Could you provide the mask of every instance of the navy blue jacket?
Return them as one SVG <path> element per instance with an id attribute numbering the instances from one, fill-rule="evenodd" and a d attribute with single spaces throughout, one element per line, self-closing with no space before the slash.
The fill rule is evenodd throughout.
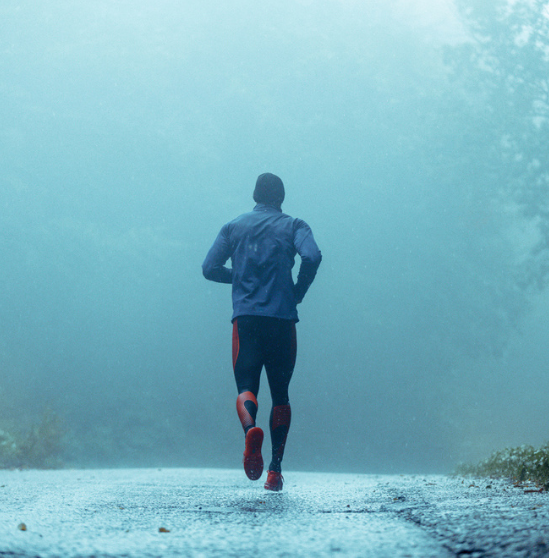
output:
<path id="1" fill-rule="evenodd" d="M 233 313 L 232 320 L 242 315 L 253 315 L 274 317 L 298 321 L 297 304 L 301 302 L 313 280 L 321 260 L 321 255 L 310 228 L 304 221 L 290 217 L 277 208 L 266 204 L 257 204 L 253 211 L 243 214 L 222 227 L 202 266 L 206 279 L 222 283 L 232 283 Z M 300 255 L 301 263 L 296 283 L 294 284 L 292 273 L 296 254 Z M 231 257 L 232 269 L 224 265 Z"/>

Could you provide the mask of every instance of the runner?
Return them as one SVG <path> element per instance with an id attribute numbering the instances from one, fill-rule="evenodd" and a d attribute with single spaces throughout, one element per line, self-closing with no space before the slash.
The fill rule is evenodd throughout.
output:
<path id="1" fill-rule="evenodd" d="M 238 393 L 236 408 L 245 434 L 244 469 L 250 480 L 259 480 L 263 471 L 262 444 L 264 431 L 256 426 L 257 402 L 261 371 L 265 367 L 272 400 L 272 407 L 269 420 L 272 448 L 272 459 L 269 466 L 265 490 L 282 491 L 283 481 L 281 467 L 291 416 L 288 388 L 294 369 L 297 345 L 295 325 L 298 321 L 297 304 L 301 303 L 316 274 L 321 261 L 321 255 L 310 228 L 305 222 L 282 213 L 281 206 L 285 196 L 284 184 L 279 177 L 267 172 L 258 177 L 253 195 L 256 205 L 252 212 L 243 214 L 222 227 L 202 266 L 205 278 L 216 282 L 232 284 L 233 322 L 233 367 Z M 295 255 L 300 254 L 301 263 L 295 285 L 292 276 Z M 230 257 L 232 268 L 224 266 Z"/>

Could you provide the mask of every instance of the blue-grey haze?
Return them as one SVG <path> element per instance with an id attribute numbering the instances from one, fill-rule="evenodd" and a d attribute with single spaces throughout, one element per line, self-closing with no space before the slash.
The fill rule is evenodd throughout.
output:
<path id="1" fill-rule="evenodd" d="M 168 465 L 239 466 L 243 438 L 234 407 L 236 393 L 231 370 L 230 288 L 203 280 L 200 264 L 222 224 L 253 206 L 251 194 L 258 173 L 279 173 L 286 186 L 285 211 L 309 222 L 325 257 L 315 282 L 300 309 L 298 361 L 290 393 L 294 414 L 285 463 L 288 468 L 357 471 L 445 471 L 462 459 L 475 459 L 504 444 L 540 443 L 547 433 L 538 418 L 546 413 L 548 329 L 543 311 L 549 304 L 541 294 L 535 312 L 508 277 L 535 240 L 535 233 L 506 205 L 494 207 L 492 192 L 479 181 L 471 140 L 455 134 L 460 116 L 441 100 L 449 90 L 439 33 L 409 19 L 400 4 L 335 0 L 306 1 L 118 0 L 3 0 L 0 11 L 0 397 L 5 401 L 0 420 L 27 425 L 49 405 L 64 418 L 68 432 L 65 462 L 77 465 Z M 259 423 L 266 428 L 270 405 L 265 379 L 260 394 Z M 456 161 L 452 169 L 438 161 Z"/>

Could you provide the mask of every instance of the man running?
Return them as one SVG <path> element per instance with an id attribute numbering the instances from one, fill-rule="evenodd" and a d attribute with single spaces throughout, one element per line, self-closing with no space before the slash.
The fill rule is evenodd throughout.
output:
<path id="1" fill-rule="evenodd" d="M 202 266 L 205 278 L 216 282 L 232 284 L 233 316 L 233 338 L 232 347 L 234 372 L 238 393 L 236 408 L 245 434 L 244 469 L 250 480 L 259 480 L 263 471 L 263 459 L 261 453 L 263 430 L 256 426 L 257 402 L 261 371 L 265 367 L 272 399 L 272 407 L 269 421 L 272 446 L 272 459 L 269 466 L 265 489 L 275 491 L 282 490 L 281 464 L 291 419 L 288 389 L 296 359 L 296 323 L 298 319 L 297 304 L 301 303 L 316 274 L 321 261 L 321 255 L 310 228 L 305 222 L 282 213 L 281 206 L 285 196 L 284 184 L 279 177 L 266 172 L 258 177 L 253 195 L 256 205 L 252 212 L 243 214 L 222 227 Z M 291 276 L 296 254 L 300 254 L 301 262 L 296 284 Z M 232 269 L 224 266 L 231 257 Z"/>

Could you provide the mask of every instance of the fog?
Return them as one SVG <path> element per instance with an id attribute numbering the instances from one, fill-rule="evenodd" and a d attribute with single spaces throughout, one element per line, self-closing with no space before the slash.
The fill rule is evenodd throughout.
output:
<path id="1" fill-rule="evenodd" d="M 490 133 L 470 115 L 484 114 L 482 95 L 451 83 L 448 56 L 468 43 L 468 32 L 452 4 L 340 0 L 256 2 L 251 0 L 123 1 L 4 0 L 0 9 L 0 161 L 0 424 L 26 427 L 50 407 L 63 419 L 67 437 L 63 457 L 68 466 L 241 466 L 242 432 L 235 410 L 236 391 L 231 366 L 231 288 L 204 280 L 200 266 L 221 225 L 251 208 L 254 182 L 261 172 L 278 173 L 287 188 L 283 211 L 308 222 L 324 255 L 317 277 L 299 310 L 297 365 L 289 391 L 294 415 L 284 462 L 285 469 L 374 472 L 445 472 L 460 461 L 478 459 L 503 446 L 545 442 L 549 299 L 542 283 L 523 280 L 544 226 L 537 216 L 518 211 L 518 202 L 499 187 L 512 178 L 484 165 Z M 271 404 L 264 376 L 257 424 L 266 428 Z M 498 113 L 494 136 L 515 126 L 505 113 Z"/>

